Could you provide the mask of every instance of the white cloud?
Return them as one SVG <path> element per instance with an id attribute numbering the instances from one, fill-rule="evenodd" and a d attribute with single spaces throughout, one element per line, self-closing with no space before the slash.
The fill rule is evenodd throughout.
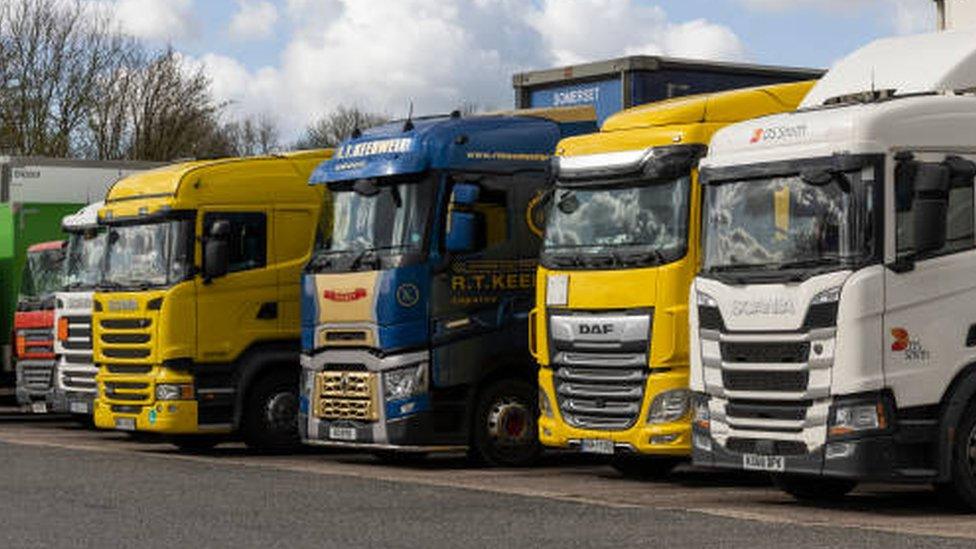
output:
<path id="1" fill-rule="evenodd" d="M 761 11 L 786 11 L 794 9 L 813 8 L 835 12 L 861 13 L 868 8 L 880 13 L 887 20 L 894 31 L 900 34 L 908 34 L 935 31 L 936 8 L 933 0 L 738 0 L 748 8 Z"/>
<path id="2" fill-rule="evenodd" d="M 234 102 L 241 114 L 275 113 L 288 134 L 293 134 L 314 118 L 344 103 L 395 116 L 405 115 L 411 101 L 417 113 L 447 112 L 465 102 L 488 108 L 509 107 L 512 103 L 511 75 L 519 71 L 631 54 L 656 54 L 728 60 L 744 58 L 742 43 L 730 29 L 704 20 L 671 22 L 663 9 L 638 0 L 542 0 L 538 3 L 512 0 L 287 0 L 281 11 L 290 26 L 289 40 L 275 66 L 249 71 L 240 61 L 211 54 L 198 58 L 212 78 L 217 96 Z"/>
<path id="3" fill-rule="evenodd" d="M 228 27 L 228 31 L 232 37 L 241 40 L 258 40 L 270 37 L 278 20 L 278 11 L 274 4 L 265 0 L 237 0 L 238 10 L 233 16 Z"/>
<path id="4" fill-rule="evenodd" d="M 193 17 L 194 0 L 108 0 L 102 2 L 125 32 L 139 38 L 165 41 L 189 37 L 196 27 Z"/>

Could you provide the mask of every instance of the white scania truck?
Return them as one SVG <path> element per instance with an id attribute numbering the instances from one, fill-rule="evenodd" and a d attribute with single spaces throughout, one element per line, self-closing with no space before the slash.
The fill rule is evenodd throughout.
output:
<path id="1" fill-rule="evenodd" d="M 52 392 L 48 396 L 50 409 L 55 412 L 86 416 L 92 415 L 92 404 L 96 394 L 96 381 L 97 367 L 93 364 L 92 315 L 92 295 L 97 283 L 106 246 L 105 231 L 99 230 L 97 214 L 104 203 L 98 202 L 87 206 L 76 213 L 65 217 L 62 222 L 62 227 L 67 236 L 66 256 L 64 262 L 64 290 L 56 294 L 54 351 L 57 358 Z"/>
<path id="2" fill-rule="evenodd" d="M 813 88 L 798 111 L 729 126 L 716 134 L 703 165 L 703 261 L 690 295 L 692 346 L 691 388 L 695 393 L 693 456 L 696 465 L 772 471 L 779 486 L 800 499 L 840 498 L 863 480 L 931 483 L 976 509 L 976 237 L 974 233 L 974 181 L 976 162 L 976 31 L 953 32 L 880 40 L 861 49 L 839 63 Z"/>

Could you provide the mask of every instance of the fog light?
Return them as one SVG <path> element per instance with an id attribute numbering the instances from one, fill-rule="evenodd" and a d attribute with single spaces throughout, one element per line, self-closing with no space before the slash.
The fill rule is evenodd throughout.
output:
<path id="1" fill-rule="evenodd" d="M 548 428 L 543 428 L 543 435 L 547 437 L 551 437 L 552 435 L 552 433 L 550 429 Z"/>
<path id="2" fill-rule="evenodd" d="M 825 456 L 827 459 L 846 458 L 852 456 L 854 452 L 854 445 L 850 443 L 829 443 L 826 447 Z"/>
<path id="3" fill-rule="evenodd" d="M 171 413 L 176 413 L 178 410 L 178 406 L 176 405 L 169 405 L 168 408 L 168 412 Z"/>
<path id="4" fill-rule="evenodd" d="M 698 433 L 693 433 L 693 444 L 695 448 L 703 451 L 710 452 L 712 451 L 712 440 L 710 436 L 704 434 Z"/>
<path id="5" fill-rule="evenodd" d="M 668 444 L 672 443 L 678 439 L 679 435 L 677 434 L 670 434 L 668 435 L 664 435 L 654 436 L 650 438 L 650 443 L 653 445 Z"/>

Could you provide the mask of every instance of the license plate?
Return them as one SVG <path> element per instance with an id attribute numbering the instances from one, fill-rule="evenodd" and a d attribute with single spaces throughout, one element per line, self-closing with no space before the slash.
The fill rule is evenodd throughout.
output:
<path id="1" fill-rule="evenodd" d="M 751 454 L 745 454 L 743 457 L 743 468 L 747 470 L 781 472 L 785 470 L 785 458 L 782 456 L 775 456 Z"/>
<path id="2" fill-rule="evenodd" d="M 88 403 L 84 402 L 71 402 L 69 405 L 69 412 L 77 414 L 86 414 L 90 413 Z"/>
<path id="3" fill-rule="evenodd" d="M 136 420 L 133 418 L 119 418 L 115 420 L 115 427 L 117 430 L 130 431 L 136 431 Z"/>
<path id="4" fill-rule="evenodd" d="M 343 427 L 329 427 L 328 434 L 329 438 L 332 439 L 346 441 L 355 441 L 357 438 L 357 432 L 355 428 Z"/>
<path id="5" fill-rule="evenodd" d="M 47 413 L 48 409 L 47 407 L 47 403 L 43 402 L 35 402 L 31 404 L 31 412 L 36 413 L 42 414 Z"/>
<path id="6" fill-rule="evenodd" d="M 581 452 L 586 453 L 609 455 L 614 454 L 614 443 L 612 440 L 594 439 L 585 439 L 581 441 Z"/>

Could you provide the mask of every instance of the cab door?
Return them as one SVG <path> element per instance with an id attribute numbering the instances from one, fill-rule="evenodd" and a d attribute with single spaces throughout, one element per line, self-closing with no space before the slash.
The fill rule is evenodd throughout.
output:
<path id="1" fill-rule="evenodd" d="M 214 223 L 221 220 L 227 221 L 230 227 L 228 273 L 224 276 L 210 280 L 202 276 L 196 277 L 199 361 L 209 363 L 227 363 L 233 361 L 253 342 L 274 339 L 278 331 L 278 283 L 276 271 L 271 266 L 275 265 L 274 247 L 270 245 L 274 229 L 273 207 L 249 206 L 236 207 L 217 207 L 201 209 L 198 219 L 198 231 L 204 244 Z"/>
<path id="2" fill-rule="evenodd" d="M 894 238 L 889 237 L 888 265 L 885 274 L 885 309 L 883 347 L 886 385 L 893 389 L 899 408 L 936 404 L 958 369 L 976 358 L 976 241 L 974 226 L 974 183 L 972 175 L 949 174 L 945 192 L 948 197 L 948 209 L 938 216 L 926 214 L 919 205 L 925 200 L 924 194 L 916 191 L 917 166 L 907 162 L 920 162 L 943 167 L 950 154 L 926 152 L 914 154 L 895 163 L 893 189 L 886 204 L 887 218 L 894 223 Z M 918 223 L 937 224 L 946 223 L 946 240 L 941 249 L 920 253 L 916 251 L 916 227 Z"/>

